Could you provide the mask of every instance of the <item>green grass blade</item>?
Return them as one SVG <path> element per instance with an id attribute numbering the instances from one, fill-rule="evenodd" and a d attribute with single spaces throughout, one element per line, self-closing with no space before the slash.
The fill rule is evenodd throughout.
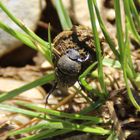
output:
<path id="1" fill-rule="evenodd" d="M 21 130 L 18 130 L 14 132 L 8 133 L 11 135 L 15 135 L 23 133 L 32 132 L 30 131 L 41 129 L 41 130 L 46 129 L 52 129 L 50 130 L 55 129 L 53 130 L 59 129 L 63 129 L 73 131 L 73 130 L 85 132 L 94 133 L 100 135 L 105 135 L 110 133 L 110 131 L 108 130 L 106 130 L 100 127 L 91 127 L 83 125 L 73 124 L 75 123 L 63 122 L 46 122 L 32 126 L 29 127 Z"/>
<path id="2" fill-rule="evenodd" d="M 124 46 L 125 48 L 124 43 L 124 38 L 123 33 L 124 35 L 122 28 L 121 14 L 120 11 L 120 4 L 119 0 L 114 0 L 114 4 L 116 16 L 116 21 L 117 35 L 118 42 L 120 54 L 120 62 L 123 67 L 124 59 L 123 61 L 124 57 L 123 55 L 124 50 Z M 126 65 L 127 69 L 127 73 L 129 77 L 130 80 L 132 81 L 135 77 L 135 72 L 134 74 L 131 68 L 130 68 L 128 64 Z"/>
<path id="3" fill-rule="evenodd" d="M 48 42 L 45 41 L 39 37 L 32 31 L 28 28 L 17 18 L 5 7 L 1 1 L 0 2 L 0 7 L 8 16 L 13 22 L 17 25 L 25 32 L 34 40 L 40 44 L 39 46 L 43 47 L 43 48 L 45 52 L 44 51 L 45 57 L 49 60 L 47 61 L 51 62 L 50 53 L 51 53 L 53 52 L 50 52 L 49 47 L 49 46 Z"/>
<path id="4" fill-rule="evenodd" d="M 97 0 L 93 0 L 93 2 L 95 9 L 99 24 L 104 35 L 106 40 L 108 43 L 111 49 L 115 55 L 118 60 L 119 58 L 119 53 L 115 48 L 115 44 L 109 35 L 106 28 L 100 15 L 100 13 L 97 6 L 96 1 Z"/>
<path id="5" fill-rule="evenodd" d="M 137 22 L 139 29 L 140 27 L 140 16 L 136 8 L 133 0 L 129 0 L 129 4 L 132 12 L 132 14 L 134 14 L 135 19 Z"/>
<path id="6" fill-rule="evenodd" d="M 34 41 L 33 40 L 29 35 L 19 32 L 13 29 L 7 25 L 0 21 L 0 28 L 2 29 L 14 37 L 18 39 L 25 44 L 33 49 L 38 50 L 45 56 L 46 56 L 45 52 L 46 52 L 44 47 L 39 47 L 39 45 Z"/>
<path id="7" fill-rule="evenodd" d="M 30 116 L 31 117 L 35 117 L 41 119 L 48 120 L 49 119 L 54 120 L 48 116 L 48 115 L 36 112 L 23 109 L 13 106 L 5 104 L 1 104 L 0 102 L 0 110 L 2 110 L 12 112 L 18 113 Z"/>
<path id="8" fill-rule="evenodd" d="M 136 74 L 132 60 L 131 54 L 130 43 L 129 37 L 128 34 L 128 23 L 126 18 L 126 27 L 125 32 L 126 30 L 125 35 L 126 35 L 125 38 L 126 39 L 125 42 L 125 47 L 127 47 L 127 50 L 126 48 L 127 52 L 126 52 L 127 54 L 129 66 L 134 76 L 136 77 Z"/>
<path id="9" fill-rule="evenodd" d="M 46 131 L 42 131 L 38 134 L 30 136 L 23 138 L 19 139 L 22 140 L 40 140 L 53 137 L 54 136 L 59 136 L 57 135 L 65 134 L 67 132 L 71 132 L 68 130 L 55 130 L 57 131 L 53 130 L 44 130 Z"/>
<path id="10" fill-rule="evenodd" d="M 66 10 L 63 5 L 62 0 L 55 0 L 55 4 L 58 15 L 61 23 L 61 25 L 64 31 L 65 30 L 70 30 L 72 28 L 72 24 L 69 16 Z"/>
<path id="11" fill-rule="evenodd" d="M 52 118 L 51 116 L 47 115 L 44 113 L 37 112 L 24 109 L 23 109 L 13 106 L 5 104 L 0 104 L 0 110 L 8 111 L 11 112 L 23 114 L 29 116 L 33 118 L 44 119 L 42 120 L 47 120 L 47 122 L 57 122 L 55 121 L 60 122 L 64 123 L 63 122 L 65 123 L 65 121 L 57 118 Z"/>
<path id="12" fill-rule="evenodd" d="M 27 90 L 31 89 L 37 86 L 40 86 L 46 83 L 53 81 L 55 79 L 55 75 L 53 74 L 48 74 L 50 75 L 46 75 L 37 80 L 23 86 L 18 88 L 6 93 L 1 94 L 0 97 L 0 102 L 11 99 L 12 98 Z"/>
<path id="13" fill-rule="evenodd" d="M 128 54 L 127 53 L 129 50 L 129 46 L 128 48 L 129 44 L 128 33 L 128 28 L 126 24 L 126 39 L 124 53 L 124 58 L 123 69 L 124 79 L 126 86 L 129 98 L 132 103 L 136 108 L 137 109 L 140 111 L 140 107 L 134 97 L 131 90 L 129 85 L 127 76 L 126 71 L 128 59 Z"/>
<path id="14" fill-rule="evenodd" d="M 112 132 L 106 140 L 120 140 L 116 137 L 118 136 L 114 133 L 116 132 Z"/>
<path id="15" fill-rule="evenodd" d="M 99 24 L 104 35 L 106 40 L 108 43 L 111 49 L 115 55 L 118 60 L 121 61 L 120 58 L 120 54 L 119 53 L 115 48 L 115 44 L 112 40 L 108 33 L 106 28 L 100 15 L 100 13 L 97 6 L 96 1 L 97 0 L 93 0 L 93 2 L 95 9 Z M 135 77 L 134 74 L 129 67 L 129 65 L 127 69 L 127 74 L 130 79 L 133 79 Z"/>
<path id="16" fill-rule="evenodd" d="M 30 36 L 27 35 L 22 33 L 15 30 L 14 30 L 2 22 L 0 20 L 0 28 L 13 36 L 18 39 L 25 44 L 30 47 L 34 49 L 36 49 L 36 47 L 31 40 Z"/>
<path id="17" fill-rule="evenodd" d="M 52 48 L 51 37 L 50 25 L 49 23 L 48 30 L 48 36 L 49 46 L 50 52 L 52 52 Z M 52 64 L 53 64 L 52 60 L 53 58 L 52 53 L 50 53 L 51 63 Z"/>
<path id="18" fill-rule="evenodd" d="M 81 111 L 80 110 L 80 114 L 86 114 L 100 107 L 104 104 L 104 101 L 99 99 L 99 100 L 94 103 L 90 104 L 89 106 L 85 108 Z"/>
<path id="19" fill-rule="evenodd" d="M 43 112 L 50 115 L 64 118 L 76 120 L 84 120 L 82 121 L 87 120 L 92 121 L 94 124 L 94 122 L 97 123 L 101 123 L 102 121 L 102 119 L 98 117 L 84 115 L 78 114 L 72 114 L 61 112 L 54 110 L 44 108 L 37 106 L 37 105 L 26 102 L 19 101 L 15 103 L 18 103 L 16 104 L 23 106 L 23 107 L 27 107 L 27 108 L 35 110 L 41 112 Z"/>
<path id="20" fill-rule="evenodd" d="M 123 61 L 123 56 L 124 44 L 123 39 L 124 39 L 123 35 L 122 24 L 120 10 L 120 4 L 119 0 L 114 0 L 114 4 L 116 17 L 115 19 L 116 21 L 117 35 L 118 42 L 120 54 L 120 56 L 121 64 Z"/>
<path id="21" fill-rule="evenodd" d="M 85 125 L 81 125 L 73 123 L 67 121 L 63 121 L 63 120 L 59 122 L 56 122 L 54 118 L 53 120 L 51 117 L 51 121 L 52 121 L 54 122 L 46 123 L 45 126 L 46 128 L 51 129 L 60 129 L 73 130 L 85 132 L 91 133 L 95 133 L 99 135 L 103 135 L 110 134 L 111 131 L 109 130 L 104 129 L 100 127 L 94 126 L 95 127 L 90 127 Z M 26 110 L 24 109 L 22 109 L 8 105 L 4 104 L 0 104 L 0 110 L 3 110 L 13 112 L 19 113 L 33 117 L 35 117 L 47 120 L 50 119 L 50 117 L 45 114 L 46 115 L 39 113 L 35 112 Z"/>
<path id="22" fill-rule="evenodd" d="M 140 88 L 140 73 L 137 73 L 137 75 L 135 79 L 136 85 L 138 88 L 139 90 Z"/>
<path id="23" fill-rule="evenodd" d="M 130 100 L 134 106 L 138 111 L 140 111 L 140 107 L 134 97 L 132 92 L 128 83 L 128 81 L 126 73 L 125 74 L 126 69 L 124 69 L 124 78 L 127 89 L 127 92 Z"/>
<path id="24" fill-rule="evenodd" d="M 93 5 L 92 0 L 88 0 L 88 2 L 87 0 L 90 14 L 90 16 L 92 26 L 92 30 L 94 35 L 95 43 L 96 52 L 98 63 L 98 68 L 99 80 L 102 90 L 106 97 L 107 95 L 108 97 L 108 93 L 105 85 L 103 71 L 102 60 L 102 56 L 101 52 L 100 43 L 97 30 L 96 26 L 95 22 L 96 24 L 95 16 L 93 8 Z"/>
<path id="25" fill-rule="evenodd" d="M 47 122 L 42 122 L 38 124 L 36 124 L 32 126 L 25 128 L 24 128 L 20 130 L 14 130 L 9 132 L 8 135 L 8 136 L 12 136 L 25 133 L 29 133 L 33 131 L 36 131 L 41 130 L 41 131 L 48 128 L 46 126 L 48 125 L 49 127 L 50 124 L 55 126 L 52 127 L 55 127 L 56 123 L 52 123 L 52 124 L 46 121 Z M 49 132 L 55 131 L 55 128 L 50 131 Z"/>
<path id="26" fill-rule="evenodd" d="M 123 71 L 124 78 L 128 94 L 129 97 L 133 105 L 139 110 L 140 110 L 140 108 L 133 96 L 129 85 L 128 82 L 127 76 L 128 60 L 127 58 L 129 57 L 127 56 L 129 51 L 128 50 L 128 46 L 129 44 L 128 39 L 129 41 L 128 36 L 128 32 L 127 23 L 126 26 L 126 41 L 124 44 L 124 38 L 122 28 L 121 21 L 120 6 L 119 0 L 114 0 L 115 13 L 118 13 L 116 14 L 116 18 L 117 34 L 119 47 L 120 51 L 121 63 Z"/>
<path id="27" fill-rule="evenodd" d="M 131 28 L 131 30 L 135 38 L 138 43 L 140 42 L 140 37 L 135 27 L 135 25 L 133 21 L 130 9 L 130 2 L 127 0 L 125 0 L 123 1 L 125 6 L 124 7 L 126 15 L 126 18 L 128 18 L 127 22 L 128 21 Z"/>
<path id="28" fill-rule="evenodd" d="M 110 37 L 104 24 L 102 19 L 100 15 L 100 13 L 97 6 L 96 1 L 97 0 L 93 0 L 94 5 L 96 13 L 98 20 L 99 23 L 102 31 L 105 37 L 105 38 L 109 45 L 111 49 L 115 55 L 118 60 L 121 61 L 120 57 L 120 53 L 115 49 L 115 44 Z M 131 70 L 128 65 L 127 73 L 129 77 L 130 79 L 131 77 L 131 79 L 135 77 L 134 75 L 136 75 L 132 72 L 134 71 L 131 71 Z"/>
<path id="29" fill-rule="evenodd" d="M 112 59 L 108 58 L 104 58 L 103 61 L 103 65 L 109 67 L 121 69 L 121 65 L 119 61 Z"/>
<path id="30" fill-rule="evenodd" d="M 55 132 L 55 128 L 52 132 L 52 130 L 43 131 L 38 134 L 34 135 L 24 138 L 20 139 L 23 140 L 40 140 L 38 139 L 42 140 L 43 138 L 47 138 L 59 135 L 69 133 L 67 132 L 71 132 L 71 130 L 64 130 L 66 129 L 62 130 L 56 130 Z M 99 101 L 95 103 L 90 105 L 90 106 L 86 108 L 79 113 L 83 114 L 86 114 L 92 111 L 102 105 L 104 103 L 101 101 Z M 26 132 L 26 129 L 25 130 Z"/>
<path id="31" fill-rule="evenodd" d="M 86 77 L 97 64 L 97 62 L 94 63 L 87 68 L 79 77 L 80 84 L 83 86 L 84 86 L 84 87 L 88 92 L 92 92 L 96 94 L 98 94 L 96 92 L 91 85 L 89 85 L 86 81 Z"/>

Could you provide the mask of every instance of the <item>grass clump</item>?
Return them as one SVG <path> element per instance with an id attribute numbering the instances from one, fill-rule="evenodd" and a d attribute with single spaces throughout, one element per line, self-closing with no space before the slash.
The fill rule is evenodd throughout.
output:
<path id="1" fill-rule="evenodd" d="M 87 0 L 89 11 L 96 49 L 96 53 L 97 61 L 90 66 L 79 76 L 79 80 L 84 87 L 88 92 L 92 91 L 94 93 L 99 96 L 99 100 L 93 102 L 89 102 L 89 107 L 84 108 L 80 113 L 76 114 L 70 114 L 43 108 L 36 105 L 24 102 L 16 102 L 16 104 L 26 109 L 19 108 L 21 107 L 12 106 L 2 103 L 0 105 L 0 110 L 4 110 L 17 113 L 23 114 L 35 118 L 44 120 L 44 122 L 23 129 L 10 132 L 8 135 L 15 135 L 24 133 L 28 133 L 34 131 L 39 131 L 39 133 L 20 139 L 23 140 L 37 140 L 51 137 L 59 135 L 68 133 L 74 131 L 78 131 L 100 135 L 109 135 L 108 140 L 116 137 L 114 131 L 104 128 L 104 122 L 101 117 L 95 116 L 90 116 L 86 114 L 102 106 L 105 101 L 107 101 L 109 94 L 107 90 L 103 68 L 103 65 L 110 67 L 118 68 L 122 70 L 124 79 L 126 86 L 129 99 L 138 111 L 140 110 L 140 106 L 135 99 L 132 92 L 130 88 L 130 83 L 132 88 L 137 89 L 139 88 L 137 84 L 139 81 L 139 73 L 134 70 L 134 66 L 132 62 L 130 47 L 130 39 L 129 32 L 136 42 L 140 42 L 140 37 L 137 30 L 136 26 L 139 27 L 140 23 L 140 19 L 137 11 L 133 1 L 124 0 L 125 18 L 125 32 L 123 32 L 122 25 L 120 9 L 120 0 L 114 0 L 114 6 L 116 15 L 116 19 L 117 39 L 119 50 L 117 50 L 115 44 L 111 38 L 101 17 L 95 0 Z M 0 7 L 8 16 L 17 25 L 25 32 L 23 33 L 16 31 L 7 25 L 0 21 L 0 28 L 7 32 L 13 36 L 21 41 L 28 46 L 36 50 L 41 52 L 50 63 L 53 64 L 53 54 L 55 50 L 51 41 L 50 28 L 50 24 L 48 30 L 48 43 L 39 37 L 33 32 L 29 29 L 18 19 L 0 2 Z M 2 102 L 10 99 L 29 89 L 48 83 L 55 80 L 55 73 L 45 75 L 41 78 L 28 84 L 6 93 L 0 94 L 0 102 Z M 97 20 L 98 20 L 100 27 L 105 38 L 110 48 L 114 54 L 117 60 L 102 57 L 100 42 L 95 22 Z M 55 3 L 56 7 L 60 20 L 63 30 L 70 30 L 72 27 L 72 23 L 65 9 L 61 0 L 56 0 Z M 101 87 L 101 91 L 95 89 L 86 81 L 86 77 L 92 70 L 95 65 L 98 65 L 98 72 L 97 76 Z M 75 123 L 75 120 L 82 120 L 82 124 Z M 133 22 L 132 16 L 133 14 L 137 25 Z M 97 16 L 97 19 L 94 17 Z"/>

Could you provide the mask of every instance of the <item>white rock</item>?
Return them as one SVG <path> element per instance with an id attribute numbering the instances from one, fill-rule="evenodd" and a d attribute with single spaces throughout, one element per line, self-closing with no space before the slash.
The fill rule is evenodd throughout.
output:
<path id="1" fill-rule="evenodd" d="M 13 116 L 12 122 L 13 121 L 18 124 L 23 125 L 29 122 L 30 120 L 28 117 L 20 114 L 15 114 L 17 115 Z"/>
<path id="2" fill-rule="evenodd" d="M 8 92 L 9 91 L 13 90 L 22 86 L 28 83 L 26 82 L 24 82 L 22 81 L 9 78 L 0 78 L 0 91 Z M 44 90 L 40 87 L 36 87 L 38 88 L 34 88 L 30 90 L 28 90 L 26 91 L 21 94 L 20 93 L 20 97 L 26 98 L 26 97 L 30 99 L 39 99 L 43 100 L 44 99 L 43 94 L 44 94 Z"/>
<path id="3" fill-rule="evenodd" d="M 35 29 L 37 25 L 38 20 L 39 21 L 42 9 L 41 8 L 41 3 L 45 0 L 40 1 L 42 0 L 0 0 L 7 8 L 7 9 L 11 11 L 14 16 L 18 18 L 28 27 L 32 30 L 36 30 Z M 0 30 L 0 57 L 6 53 L 12 50 L 22 44 L 22 43 L 1 29 Z M 7 15 L 0 9 L 0 21 L 4 22 L 6 24 L 16 30 L 21 31 L 18 26 L 13 23 L 11 19 L 9 19 Z M 43 8 L 45 5 L 45 3 L 43 3 Z"/>
<path id="4" fill-rule="evenodd" d="M 111 21 L 115 20 L 115 10 L 114 9 L 110 9 L 106 12 L 107 18 L 110 22 Z"/>

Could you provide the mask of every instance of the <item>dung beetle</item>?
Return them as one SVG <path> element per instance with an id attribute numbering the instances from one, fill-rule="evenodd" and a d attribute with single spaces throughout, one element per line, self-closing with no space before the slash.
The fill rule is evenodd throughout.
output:
<path id="1" fill-rule="evenodd" d="M 81 26 L 75 26 L 69 31 L 64 31 L 57 35 L 53 42 L 54 44 L 55 49 L 57 49 L 60 53 L 62 55 L 58 56 L 55 56 L 54 60 L 55 70 L 57 80 L 57 84 L 64 87 L 69 87 L 73 85 L 77 80 L 80 74 L 90 65 L 94 62 L 97 61 L 96 56 L 95 48 L 94 44 L 93 37 L 91 30 L 87 27 Z"/>
<path id="2" fill-rule="evenodd" d="M 54 54 L 54 64 L 56 77 L 56 81 L 55 88 L 57 84 L 58 88 L 59 87 L 67 88 L 73 85 L 77 81 L 80 74 L 89 66 L 96 61 L 97 61 L 96 57 L 96 53 L 95 49 L 93 36 L 92 32 L 88 27 L 82 26 L 73 26 L 73 28 L 72 29 L 68 31 L 64 31 L 57 35 L 53 41 L 54 47 L 60 54 L 61 55 L 58 55 Z"/>

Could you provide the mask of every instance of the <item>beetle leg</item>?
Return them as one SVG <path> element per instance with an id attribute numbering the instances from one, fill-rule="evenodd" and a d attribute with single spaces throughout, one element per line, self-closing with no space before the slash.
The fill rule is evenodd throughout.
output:
<path id="1" fill-rule="evenodd" d="M 47 106 L 49 96 L 51 95 L 56 88 L 57 84 L 58 84 L 56 80 L 53 84 L 53 85 L 52 89 L 51 89 L 46 97 L 45 102 L 46 100 L 45 104 L 45 108 L 46 108 L 46 104 Z"/>

